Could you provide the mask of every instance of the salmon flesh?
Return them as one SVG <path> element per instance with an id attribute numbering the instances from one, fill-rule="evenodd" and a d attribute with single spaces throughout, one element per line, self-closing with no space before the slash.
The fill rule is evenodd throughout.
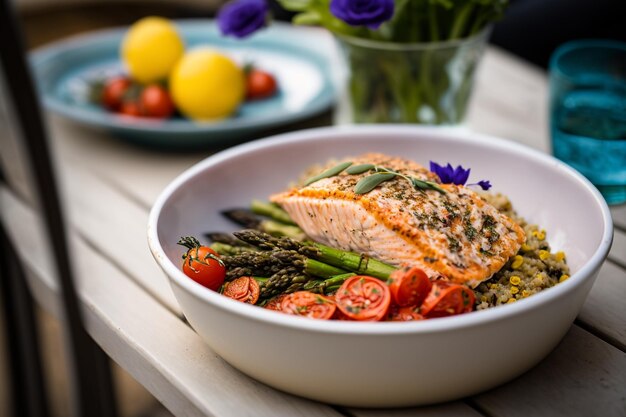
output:
<path id="1" fill-rule="evenodd" d="M 396 266 L 407 264 L 419 266 L 432 273 L 442 274 L 451 281 L 474 287 L 502 268 L 509 258 L 517 253 L 525 240 L 525 234 L 520 226 L 482 199 L 469 187 L 451 184 L 441 184 L 438 176 L 416 162 L 380 154 L 367 154 L 357 157 L 344 159 L 354 164 L 373 164 L 425 181 L 436 183 L 444 191 L 416 189 L 408 180 L 397 176 L 364 194 L 355 194 L 354 189 L 358 181 L 373 172 L 352 175 L 344 172 L 332 177 L 321 179 L 307 186 L 298 186 L 272 196 L 271 200 L 281 206 L 312 240 L 344 250 L 357 252 Z"/>

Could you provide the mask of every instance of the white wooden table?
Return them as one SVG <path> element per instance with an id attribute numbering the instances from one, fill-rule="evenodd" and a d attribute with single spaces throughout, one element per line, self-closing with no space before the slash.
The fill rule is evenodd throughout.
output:
<path id="1" fill-rule="evenodd" d="M 501 387 L 461 401 L 422 408 L 395 410 L 342 409 L 302 399 L 277 391 L 251 379 L 232 368 L 206 346 L 186 322 L 164 276 L 148 252 L 146 227 L 149 209 L 159 193 L 175 176 L 191 165 L 209 155 L 210 151 L 181 154 L 165 153 L 139 148 L 111 138 L 107 133 L 92 131 L 51 115 L 49 121 L 71 223 L 71 239 L 88 331 L 112 358 L 127 370 L 177 416 L 356 416 L 360 417 L 399 416 L 626 416 L 626 206 L 612 208 L 616 228 L 613 248 L 581 313 L 560 345 L 539 365 L 521 377 Z M 480 68 L 468 122 L 468 128 L 521 142 L 548 151 L 547 112 L 547 79 L 545 73 L 500 50 L 489 48 Z M 30 207 L 0 188 L 0 210 L 10 232 L 20 244 L 18 251 L 28 266 L 29 282 L 38 301 L 53 314 L 58 314 L 57 289 L 41 244 L 41 230 Z M 328 39 L 320 32 L 310 32 L 318 39 L 313 43 L 324 49 Z"/>

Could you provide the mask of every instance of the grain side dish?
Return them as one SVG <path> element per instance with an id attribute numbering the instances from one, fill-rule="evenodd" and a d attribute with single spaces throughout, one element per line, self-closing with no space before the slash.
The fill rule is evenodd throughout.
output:
<path id="1" fill-rule="evenodd" d="M 204 235 L 213 243 L 206 247 L 193 237 L 182 238 L 178 243 L 188 248 L 183 257 L 183 272 L 197 282 L 232 299 L 288 314 L 319 319 L 363 321 L 414 321 L 467 313 L 517 301 L 566 280 L 569 274 L 564 252 L 552 253 L 543 228 L 528 223 L 515 212 L 510 201 L 504 195 L 489 193 L 492 184 L 486 180 L 470 183 L 470 169 L 431 161 L 429 169 L 407 159 L 374 153 L 337 160 L 309 170 L 306 178 L 299 180 L 282 192 L 269 196 L 269 201 L 253 201 L 249 208 L 225 210 L 222 214 L 246 229 L 233 233 L 209 232 Z"/>

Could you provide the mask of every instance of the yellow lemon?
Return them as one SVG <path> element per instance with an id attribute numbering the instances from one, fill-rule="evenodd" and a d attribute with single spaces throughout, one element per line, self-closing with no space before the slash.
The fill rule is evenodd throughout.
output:
<path id="1" fill-rule="evenodd" d="M 127 67 L 131 77 L 141 83 L 150 83 L 167 78 L 178 60 L 182 57 L 184 50 L 184 45 L 175 27 L 169 20 L 159 17 L 146 17 L 133 24 L 125 35 L 121 48 L 122 58 Z"/>
<path id="2" fill-rule="evenodd" d="M 244 98 L 245 90 L 245 79 L 243 71 L 236 63 L 226 56 L 208 48 L 199 48 L 186 53 L 175 67 L 170 77 L 169 85 L 172 97 L 178 109 L 186 116 L 192 119 L 203 121 L 225 118 L 233 113 Z"/>

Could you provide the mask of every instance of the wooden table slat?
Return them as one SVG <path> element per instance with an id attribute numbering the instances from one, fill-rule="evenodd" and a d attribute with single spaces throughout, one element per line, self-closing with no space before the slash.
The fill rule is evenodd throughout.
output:
<path id="1" fill-rule="evenodd" d="M 614 232 L 614 238 L 613 242 L 612 247 L 609 254 L 609 259 L 624 268 L 626 268 L 626 231 L 622 231 L 617 228 Z"/>
<path id="2" fill-rule="evenodd" d="M 610 262 L 606 262 L 602 267 L 586 301 L 578 317 L 583 322 L 587 325 L 595 329 L 602 334 L 608 336 L 621 350 L 626 350 L 626 326 L 625 322 L 626 314 L 626 274 L 622 268 Z"/>
<path id="3" fill-rule="evenodd" d="M 363 409 L 349 409 L 350 414 L 356 417 L 480 417 L 484 415 L 462 402 L 458 401 L 439 405 L 400 409 L 371 410 Z"/>
<path id="4" fill-rule="evenodd" d="M 543 417 L 599 416 L 606 417 L 624 417 L 626 413 L 626 354 L 577 326 L 572 326 L 569 332 L 553 352 L 539 365 L 514 381 L 481 395 L 474 397 L 474 401 L 492 417 L 526 417 L 530 416 Z"/>
<path id="5" fill-rule="evenodd" d="M 230 366 L 209 348 L 191 328 L 159 303 L 155 299 L 78 237 L 74 232 L 70 236 L 77 274 L 79 290 L 88 331 L 110 356 L 128 371 L 170 409 L 187 416 L 222 416 L 226 417 L 255 416 L 301 416 L 340 417 L 339 413 L 328 406 L 279 392 L 246 376 Z M 10 235 L 17 246 L 17 251 L 38 276 L 41 288 L 34 292 L 45 298 L 37 300 L 49 308 L 58 298 L 58 293 L 44 284 L 53 281 L 49 266 L 33 255 L 46 253 L 44 236 L 33 211 L 1 187 L 0 198 L 3 225 L 22 225 L 8 228 Z"/>
<path id="6" fill-rule="evenodd" d="M 613 220 L 615 227 L 620 229 L 626 233 L 626 204 L 621 205 L 614 206 L 610 207 Z M 626 257 L 626 255 L 623 256 Z"/>
<path id="7" fill-rule="evenodd" d="M 123 269 L 141 286 L 171 310 L 182 317 L 182 312 L 170 288 L 168 280 L 151 255 L 147 242 L 148 211 L 123 195 L 82 168 L 74 167 L 71 172 L 65 171 L 63 176 L 67 197 L 71 203 L 68 207 L 70 221 L 79 233 L 93 246 Z M 87 188 L 90 193 L 84 193 Z"/>

